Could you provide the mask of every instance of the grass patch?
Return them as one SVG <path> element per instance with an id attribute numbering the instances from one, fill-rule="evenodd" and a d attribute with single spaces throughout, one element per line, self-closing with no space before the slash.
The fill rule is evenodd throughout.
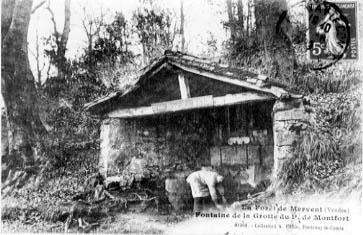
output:
<path id="1" fill-rule="evenodd" d="M 309 127 L 304 132 L 302 140 L 296 146 L 294 153 L 294 157 L 288 160 L 284 165 L 280 176 L 283 182 L 284 190 L 289 193 L 300 190 L 308 192 L 325 191 L 329 191 L 346 186 L 349 182 L 349 178 L 354 179 L 353 173 L 343 181 L 334 179 L 349 170 L 349 166 L 356 165 L 361 167 L 362 159 L 361 161 L 362 148 L 361 143 L 362 133 L 360 124 L 362 111 L 360 104 L 361 95 L 358 90 L 347 93 L 316 95 L 309 96 L 315 111 L 315 116 L 313 121 Z"/>

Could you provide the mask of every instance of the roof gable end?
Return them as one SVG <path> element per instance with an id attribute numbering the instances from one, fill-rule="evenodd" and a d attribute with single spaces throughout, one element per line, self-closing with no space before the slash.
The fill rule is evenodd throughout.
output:
<path id="1" fill-rule="evenodd" d="M 154 60 L 147 66 L 146 66 L 139 71 L 134 82 L 130 87 L 130 88 L 122 92 L 115 92 L 105 97 L 100 98 L 85 105 L 85 111 L 97 112 L 98 107 L 102 106 L 106 103 L 111 102 L 116 99 L 119 99 L 137 89 L 142 82 L 158 73 L 159 72 L 169 66 L 174 66 L 181 70 L 208 78 L 231 84 L 245 88 L 272 95 L 277 98 L 300 97 L 285 90 L 283 85 L 274 83 L 267 77 L 245 69 L 231 67 L 204 59 L 179 52 L 165 51 L 164 55 Z"/>

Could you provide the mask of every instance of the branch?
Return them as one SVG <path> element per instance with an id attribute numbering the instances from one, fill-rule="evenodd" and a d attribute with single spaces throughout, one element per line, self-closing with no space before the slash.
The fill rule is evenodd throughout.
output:
<path id="1" fill-rule="evenodd" d="M 99 18 L 98 16 L 96 21 L 95 19 L 95 24 L 97 28 L 96 29 L 96 33 L 95 31 L 94 36 L 98 36 L 99 37 L 100 30 L 104 23 L 104 18 L 106 14 L 106 13 L 103 12 L 102 7 L 101 9 L 101 13 Z"/>
<path id="2" fill-rule="evenodd" d="M 63 32 L 61 38 L 61 42 L 63 49 L 64 50 L 65 50 L 69 35 L 70 31 L 70 19 L 71 15 L 70 8 L 70 0 L 65 0 L 65 16 Z"/>
<path id="3" fill-rule="evenodd" d="M 31 14 L 32 14 L 46 2 L 45 0 L 41 2 L 32 9 Z"/>
<path id="4" fill-rule="evenodd" d="M 100 35 L 99 34 L 101 28 L 101 25 L 100 24 L 96 26 L 96 31 L 91 35 L 94 36 Z"/>
<path id="5" fill-rule="evenodd" d="M 43 71 L 43 69 L 44 69 L 46 65 L 44 61 L 42 67 L 40 70 Z"/>
<path id="6" fill-rule="evenodd" d="M 49 79 L 50 75 L 51 63 L 48 64 L 47 75 L 47 79 Z"/>
<path id="7" fill-rule="evenodd" d="M 89 33 L 86 25 L 87 17 L 86 9 L 85 7 L 81 8 L 83 9 L 83 13 L 84 17 L 82 19 L 82 25 L 87 35 L 88 38 Z"/>
<path id="8" fill-rule="evenodd" d="M 51 10 L 49 2 L 48 1 L 48 6 L 46 8 L 49 12 L 51 16 L 51 20 L 53 23 L 54 33 L 57 34 L 58 34 L 58 32 L 56 26 L 56 22 L 54 16 L 54 12 Z"/>
<path id="9" fill-rule="evenodd" d="M 29 51 L 31 55 L 36 59 L 38 57 L 36 55 L 30 47 L 31 46 L 26 47 L 28 48 L 28 53 Z"/>
<path id="10" fill-rule="evenodd" d="M 89 34 L 90 34 L 88 31 L 85 21 L 85 19 L 82 19 L 82 25 L 86 33 L 88 38 L 89 38 Z"/>

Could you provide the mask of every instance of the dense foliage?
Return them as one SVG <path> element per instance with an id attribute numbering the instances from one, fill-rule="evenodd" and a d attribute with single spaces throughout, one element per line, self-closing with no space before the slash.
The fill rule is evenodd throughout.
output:
<path id="1" fill-rule="evenodd" d="M 134 12 L 133 19 L 135 27 L 134 31 L 135 31 L 139 38 L 141 43 L 144 57 L 144 63 L 146 64 L 153 58 L 155 58 L 163 54 L 165 50 L 173 48 L 172 47 L 175 35 L 175 27 L 172 26 L 172 21 L 170 16 L 170 12 L 163 10 L 158 10 L 145 8 L 141 8 Z"/>
<path id="2" fill-rule="evenodd" d="M 108 63 L 119 66 L 129 63 L 133 60 L 134 56 L 132 51 L 129 48 L 130 44 L 131 44 L 130 40 L 131 34 L 130 30 L 130 26 L 122 13 L 116 13 L 114 19 L 111 23 L 103 25 L 103 36 L 96 38 L 93 49 L 89 52 L 87 60 L 89 60 L 90 63 L 94 61 L 93 66 L 98 65 L 95 63 Z"/>
<path id="3" fill-rule="evenodd" d="M 290 90 L 305 95 L 310 101 L 315 113 L 313 121 L 304 132 L 301 142 L 297 143 L 293 158 L 287 161 L 283 168 L 280 178 L 283 189 L 289 192 L 294 191 L 299 188 L 306 191 L 322 190 L 341 187 L 341 181 L 335 181 L 330 184 L 325 181 L 348 170 L 355 164 L 361 166 L 361 112 L 361 95 L 358 88 L 361 84 L 361 71 L 349 63 L 341 62 L 327 69 L 320 71 L 311 70 L 311 61 L 307 60 L 306 33 L 306 25 L 299 20 L 293 21 L 288 20 L 280 24 L 280 30 L 272 31 L 274 36 L 264 34 L 263 31 L 274 25 L 264 21 L 274 16 L 266 16 L 266 12 L 281 12 L 278 6 L 262 1 L 255 1 L 255 5 L 256 27 L 233 27 L 233 23 L 242 21 L 248 25 L 249 12 L 245 18 L 239 15 L 240 10 L 237 5 L 237 19 L 232 15 L 225 24 L 231 33 L 231 38 L 226 42 L 225 58 L 231 65 L 252 68 L 261 73 L 268 74 L 270 78 L 274 79 L 283 84 Z M 283 62 L 287 57 L 286 51 L 291 45 L 294 63 L 286 68 L 279 63 L 271 64 L 266 61 L 266 55 L 269 54 Z M 271 70 L 270 67 L 276 67 L 276 70 Z"/>
<path id="4" fill-rule="evenodd" d="M 83 55 L 74 59 L 66 59 L 58 53 L 60 44 L 56 41 L 56 34 L 44 39 L 44 43 L 48 45 L 44 53 L 48 58 L 51 65 L 57 68 L 57 74 L 48 73 L 46 82 L 38 87 L 40 115 L 47 134 L 42 141 L 37 157 L 38 172 L 29 179 L 24 187 L 14 186 L 2 192 L 3 199 L 6 205 L 2 210 L 2 220 L 19 220 L 25 224 L 36 224 L 45 221 L 54 222 L 61 219 L 62 211 L 61 203 L 83 190 L 84 183 L 87 178 L 98 171 L 99 141 L 99 131 L 100 119 L 89 115 L 83 111 L 83 105 L 116 89 L 124 88 L 140 65 L 139 58 L 132 50 L 132 34 L 141 35 L 140 43 L 145 46 L 148 60 L 160 55 L 163 49 L 157 50 L 164 42 L 167 47 L 171 44 L 170 17 L 168 12 L 159 12 L 152 10 L 135 12 L 134 22 L 130 23 L 125 18 L 122 13 L 116 13 L 114 18 L 108 23 L 99 24 L 99 34 L 94 36 L 91 46 L 85 49 Z M 44 231 L 63 231 L 63 226 L 52 229 L 47 227 Z M 2 166 L 7 166 L 5 156 L 2 160 Z M 3 172 L 5 181 L 8 172 Z"/>
<path id="5" fill-rule="evenodd" d="M 307 191 L 323 190 L 325 188 L 332 188 L 330 183 L 321 184 L 322 180 L 334 175 L 341 173 L 345 170 L 348 170 L 343 167 L 351 166 L 355 164 L 361 165 L 361 156 L 362 152 L 361 139 L 362 134 L 360 125 L 361 121 L 362 108 L 360 104 L 361 96 L 360 91 L 352 91 L 348 93 L 337 93 L 339 94 L 330 93 L 322 95 L 312 95 L 310 96 L 315 112 L 315 116 L 312 123 L 304 132 L 302 141 L 298 143 L 294 155 L 295 157 L 289 160 L 284 166 L 281 176 L 287 191 L 294 190 L 302 186 Z M 343 185 L 334 185 L 338 188 Z"/>

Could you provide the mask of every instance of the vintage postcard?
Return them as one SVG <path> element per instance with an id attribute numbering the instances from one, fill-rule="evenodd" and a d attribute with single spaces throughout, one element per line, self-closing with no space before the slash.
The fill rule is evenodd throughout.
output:
<path id="1" fill-rule="evenodd" d="M 247 235 L 278 234 L 360 234 L 362 217 L 362 121 L 363 41 L 363 2 L 354 0 L 61 0 L 2 0 L 1 8 L 1 233 L 86 233 L 109 234 L 215 234 L 222 235 L 243 234 Z"/>

